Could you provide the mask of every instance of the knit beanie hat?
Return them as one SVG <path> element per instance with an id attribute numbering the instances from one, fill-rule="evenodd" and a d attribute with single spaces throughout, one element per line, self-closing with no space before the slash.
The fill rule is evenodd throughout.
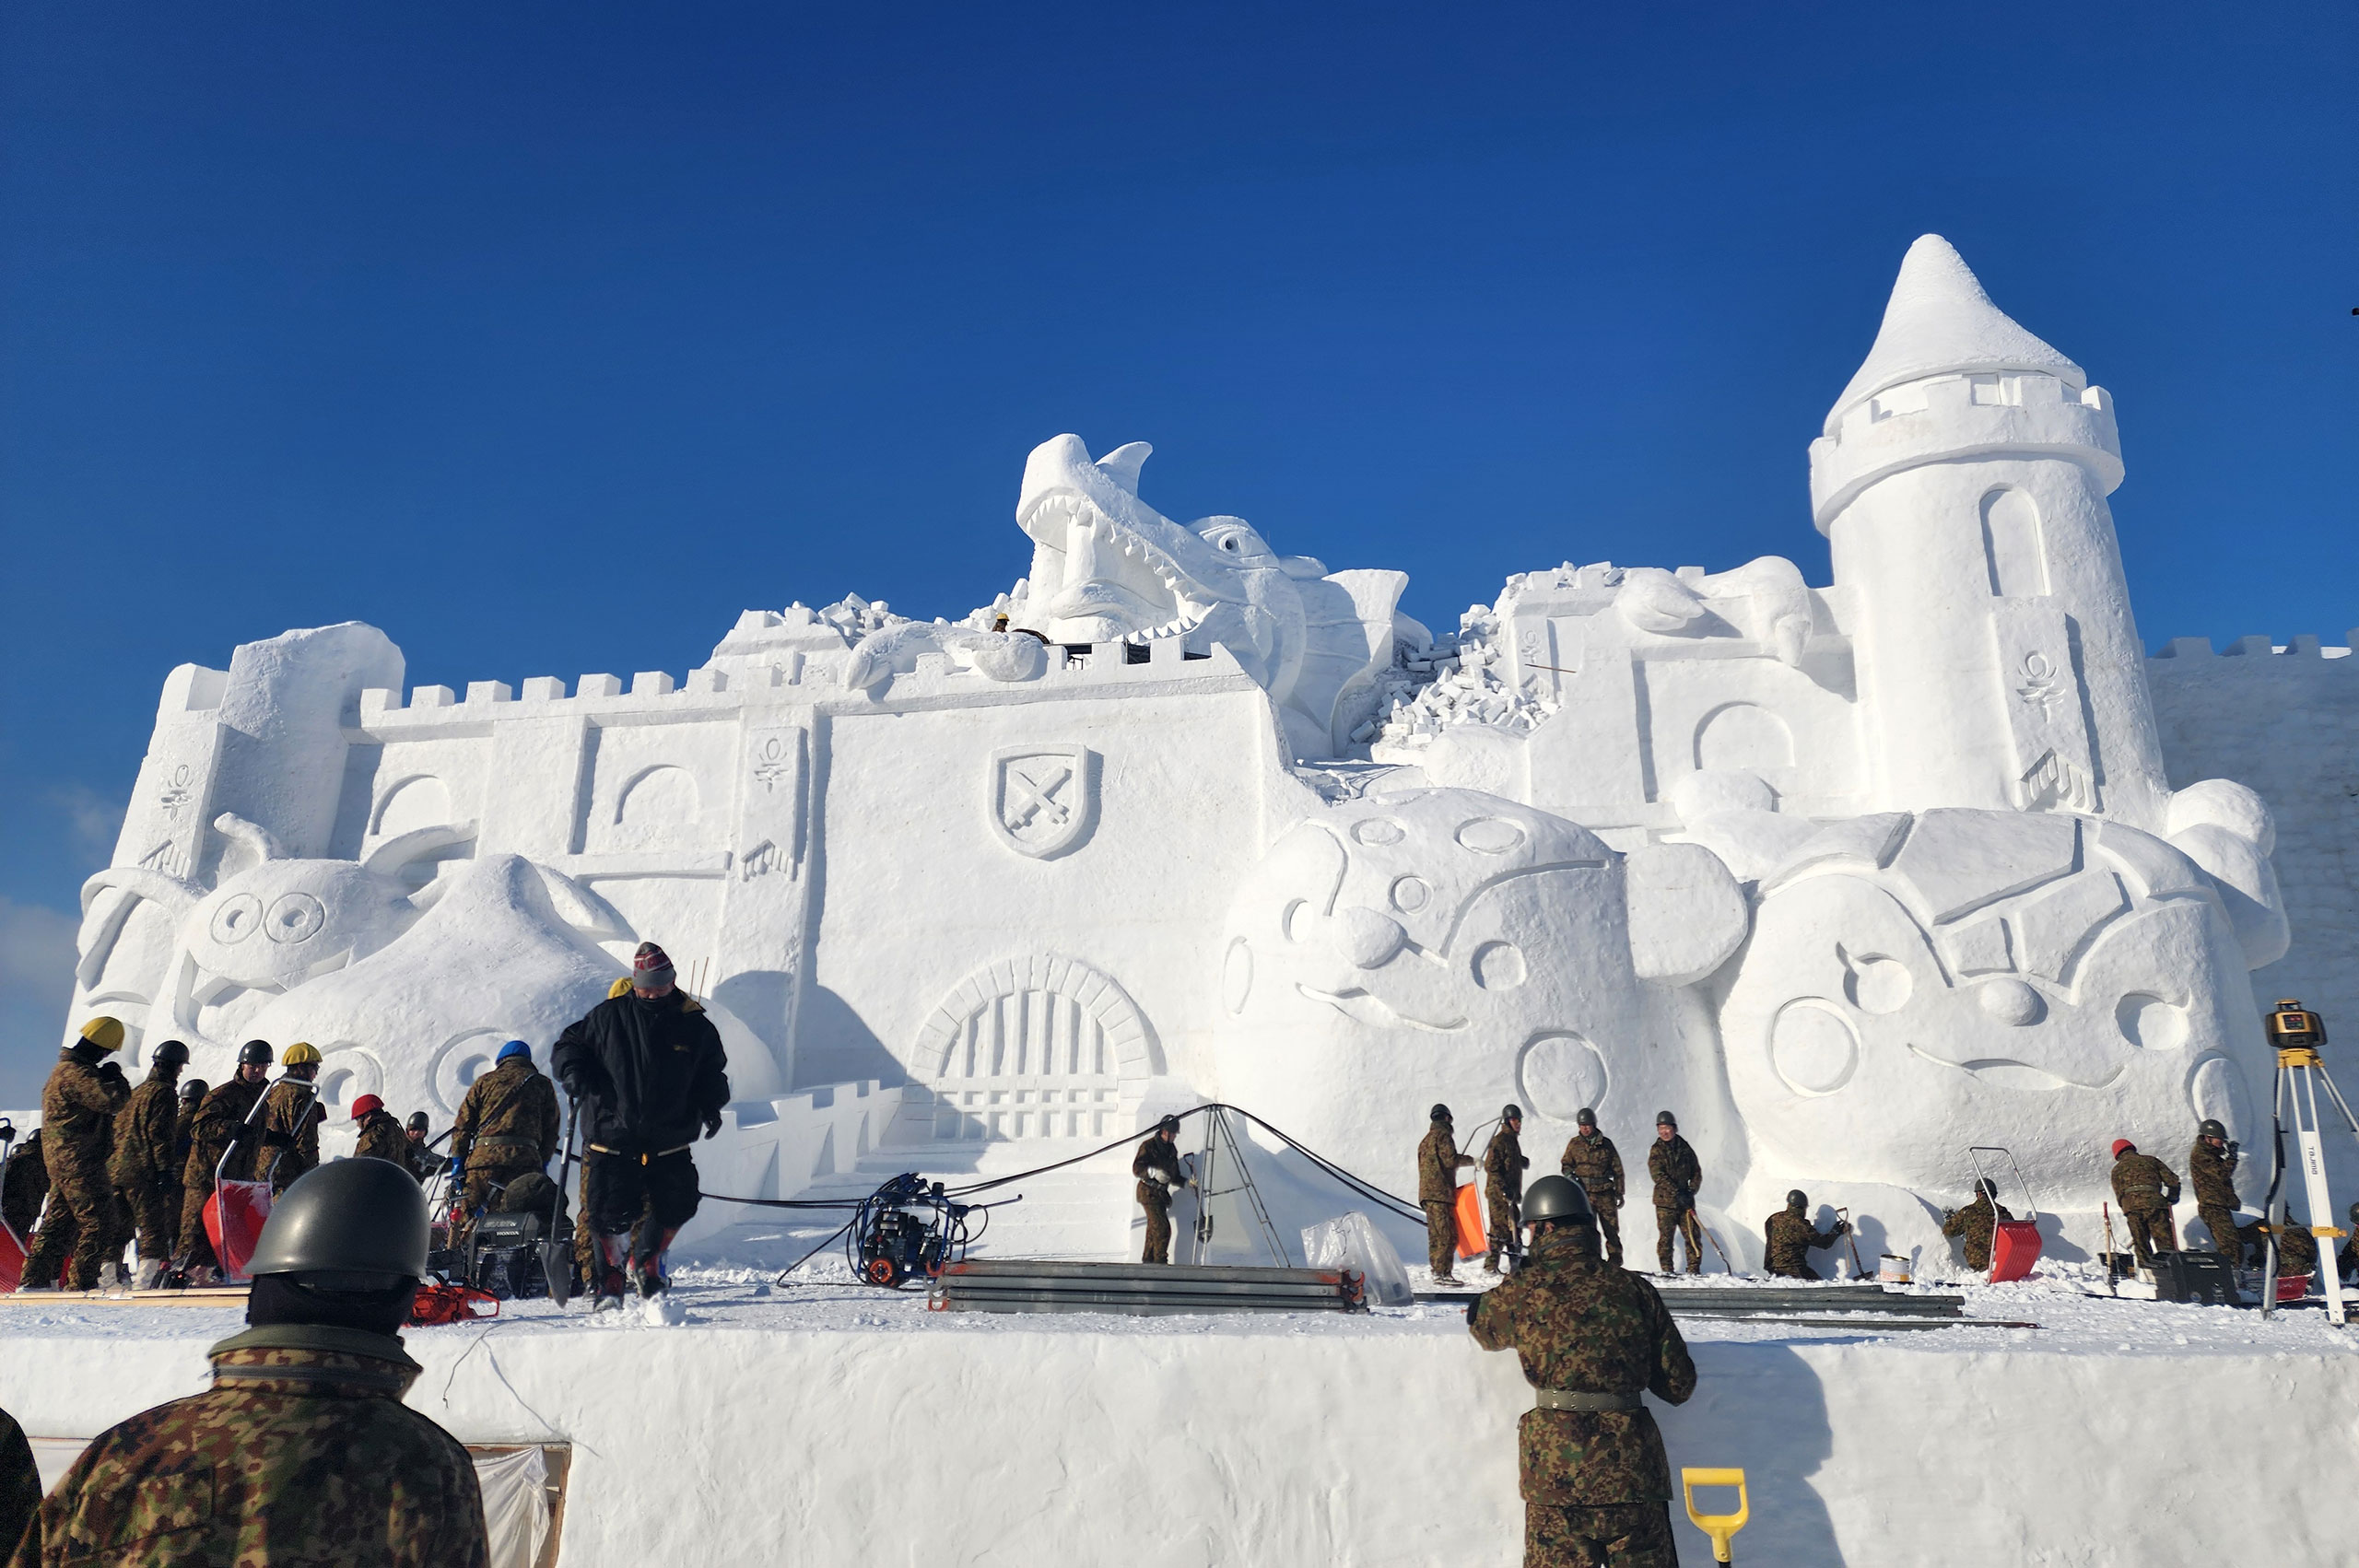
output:
<path id="1" fill-rule="evenodd" d="M 672 962 L 663 949 L 653 942 L 643 942 L 636 952 L 633 968 L 633 985 L 639 989 L 653 990 L 673 985 L 675 979 L 675 970 Z"/>

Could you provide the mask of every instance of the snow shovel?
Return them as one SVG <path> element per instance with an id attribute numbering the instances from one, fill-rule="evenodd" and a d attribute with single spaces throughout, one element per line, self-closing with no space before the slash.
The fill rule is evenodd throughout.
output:
<path id="1" fill-rule="evenodd" d="M 557 1221 L 564 1211 L 566 1188 L 572 1161 L 573 1141 L 579 1104 L 569 1096 L 566 1138 L 547 1227 L 538 1250 L 549 1298 L 560 1310 L 569 1303 L 572 1284 L 573 1252 L 569 1241 L 557 1240 Z"/>
<path id="2" fill-rule="evenodd" d="M 1685 1511 L 1692 1523 L 1712 1539 L 1715 1562 L 1732 1563 L 1731 1539 L 1749 1520 L 1749 1500 L 1743 1469 L 1689 1469 L 1681 1471 Z M 1698 1511 L 1693 1495 L 1696 1487 L 1732 1487 L 1738 1492 L 1738 1511 L 1728 1515 L 1707 1515 Z"/>
<path id="3" fill-rule="evenodd" d="M 1845 1235 L 1855 1268 L 1855 1277 L 1864 1279 L 1868 1277 L 1858 1248 L 1856 1235 L 1856 1227 L 1846 1230 Z M 1848 1225 L 1848 1208 L 1837 1207 L 1835 1211 L 1838 1220 Z"/>
<path id="4" fill-rule="evenodd" d="M 1483 1255 L 1487 1251 L 1486 1225 L 1479 1182 L 1470 1182 L 1456 1188 L 1454 1206 L 1458 1257 L 1469 1258 Z"/>
<path id="5" fill-rule="evenodd" d="M 2010 1221 L 1994 1220 L 1989 1283 L 2008 1282 L 2027 1278 L 2041 1255 L 2043 1244 L 2037 1229 L 2038 1211 L 2030 1189 L 2009 1149 L 1997 1146 L 1971 1146 L 1967 1152 L 1976 1168 L 1978 1195 L 1983 1191 L 1984 1170 L 1978 1156 L 1985 1153 L 2005 1156 L 2022 1191 L 2029 1219 Z"/>
<path id="6" fill-rule="evenodd" d="M 222 1174 L 240 1147 L 234 1141 L 217 1164 L 215 1191 L 201 1209 L 202 1223 L 225 1279 L 241 1281 L 275 1201 L 271 1178 L 285 1150 L 276 1153 L 259 1181 L 225 1181 Z M 316 1086 L 284 1076 L 264 1089 L 241 1124 L 241 1128 L 252 1128 L 267 1105 L 272 1092 L 281 1083 L 299 1082 L 311 1094 L 299 1115 L 299 1123 L 316 1101 Z"/>

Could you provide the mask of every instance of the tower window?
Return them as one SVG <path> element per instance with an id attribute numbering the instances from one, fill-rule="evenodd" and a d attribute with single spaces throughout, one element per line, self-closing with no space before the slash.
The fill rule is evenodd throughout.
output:
<path id="1" fill-rule="evenodd" d="M 2000 487 L 1987 493 L 1981 503 L 1982 533 L 1991 592 L 2000 597 L 2038 597 L 2050 592 L 2045 560 L 2043 532 L 2037 507 L 2026 492 L 2012 487 Z"/>

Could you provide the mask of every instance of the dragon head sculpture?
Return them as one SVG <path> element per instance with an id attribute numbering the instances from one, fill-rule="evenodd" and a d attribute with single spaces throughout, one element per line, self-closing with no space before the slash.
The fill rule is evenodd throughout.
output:
<path id="1" fill-rule="evenodd" d="M 1216 515 L 1181 525 L 1164 516 L 1138 496 L 1139 474 L 1152 447 L 1134 441 L 1094 461 L 1080 438 L 1068 433 L 1036 447 L 1027 462 L 1015 518 L 1036 546 L 1027 597 L 1013 625 L 1055 642 L 1075 645 L 1182 638 L 1187 653 L 1202 656 L 1219 644 L 1275 699 L 1300 756 L 1332 756 L 1343 750 L 1337 732 L 1358 721 L 1352 704 L 1393 656 L 1395 606 L 1406 575 L 1375 570 L 1332 574 L 1314 557 L 1279 556 L 1244 519 Z"/>

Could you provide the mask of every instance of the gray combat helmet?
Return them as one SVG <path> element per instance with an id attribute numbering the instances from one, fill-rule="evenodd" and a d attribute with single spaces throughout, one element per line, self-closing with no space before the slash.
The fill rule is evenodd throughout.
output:
<path id="1" fill-rule="evenodd" d="M 1527 1189 L 1521 1205 L 1524 1223 L 1535 1225 L 1544 1222 L 1594 1223 L 1595 1214 L 1588 1197 L 1579 1184 L 1558 1174 L 1541 1177 Z"/>
<path id="2" fill-rule="evenodd" d="M 382 1159 L 338 1159 L 303 1175 L 279 1198 L 263 1229 L 247 1271 L 252 1277 L 275 1274 L 376 1276 L 367 1286 L 356 1281 L 329 1288 L 365 1288 L 388 1286 L 394 1278 L 421 1279 L 427 1271 L 429 1217 L 424 1192 L 405 1169 Z"/>
<path id="3" fill-rule="evenodd" d="M 1790 1189 L 1786 1196 L 1786 1203 L 1789 1210 L 1799 1211 L 1807 1207 L 1807 1196 L 1802 1189 Z"/>
<path id="4" fill-rule="evenodd" d="M 2201 1122 L 2198 1129 L 2199 1137 L 2226 1139 L 2226 1130 L 2223 1123 L 2216 1119 L 2207 1118 Z"/>

